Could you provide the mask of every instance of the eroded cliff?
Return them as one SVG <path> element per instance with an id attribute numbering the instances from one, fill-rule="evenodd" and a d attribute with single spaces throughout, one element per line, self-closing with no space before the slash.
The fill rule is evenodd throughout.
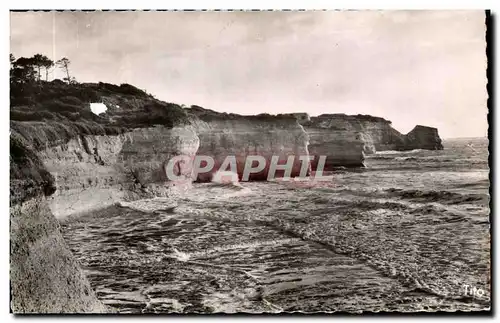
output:
<path id="1" fill-rule="evenodd" d="M 422 149 L 439 150 L 443 148 L 437 129 L 423 126 L 417 126 L 406 135 L 402 134 L 391 126 L 391 122 L 383 118 L 366 115 L 324 114 L 316 117 L 312 117 L 308 120 L 302 117 L 299 121 L 306 129 L 309 134 L 312 141 L 316 142 L 320 150 L 322 145 L 330 145 L 338 151 L 345 149 L 352 149 L 349 145 L 359 147 L 361 141 L 362 150 L 366 154 L 371 154 L 377 151 L 392 150 L 405 150 Z M 336 161 L 334 150 L 328 149 L 331 155 L 331 160 Z M 310 146 L 310 153 L 315 154 L 314 149 Z M 335 144 L 337 137 L 340 138 L 340 142 Z M 358 160 L 363 161 L 358 153 Z M 355 162 L 352 166 L 359 166 Z M 346 162 L 340 160 L 340 164 Z"/>
<path id="2" fill-rule="evenodd" d="M 241 179 L 243 174 L 246 161 L 248 156 L 259 156 L 264 158 L 265 166 L 262 170 L 249 175 L 249 180 L 266 180 L 268 176 L 272 159 L 274 155 L 278 165 L 285 165 L 290 157 L 294 159 L 291 165 L 291 177 L 299 176 L 301 171 L 302 163 L 300 156 L 308 156 L 308 136 L 303 127 L 298 123 L 294 117 L 261 115 L 255 116 L 243 116 L 232 114 L 224 114 L 198 107 L 192 107 L 189 111 L 200 119 L 196 124 L 197 133 L 200 139 L 200 145 L 197 154 L 214 158 L 215 165 L 211 172 L 199 174 L 196 178 L 201 181 L 210 180 L 213 173 L 218 171 L 228 156 L 235 156 L 236 171 Z M 284 170 L 276 169 L 275 177 L 280 177 L 284 175 Z"/>
<path id="3" fill-rule="evenodd" d="M 192 127 L 182 127 L 166 128 L 161 126 L 157 127 L 135 129 L 125 134 L 114 136 L 82 136 L 72 139 L 66 144 L 49 148 L 38 152 L 47 170 L 54 176 L 57 189 L 55 193 L 49 197 L 50 206 L 55 216 L 59 218 L 108 206 L 123 200 L 133 200 L 143 197 L 166 196 L 171 188 L 172 184 L 166 176 L 164 168 L 167 162 L 173 157 L 179 155 L 194 156 L 199 146 L 199 140 Z M 180 173 L 187 176 L 191 174 L 191 164 L 182 164 Z"/>
<path id="4" fill-rule="evenodd" d="M 321 156 L 326 156 L 324 169 L 328 171 L 340 166 L 347 167 L 363 167 L 364 160 L 365 142 L 361 132 L 351 129 L 351 127 L 339 126 L 337 120 L 328 118 L 312 118 L 302 123 L 309 136 L 309 152 L 314 158 L 311 166 L 313 170 L 317 169 L 318 163 Z"/>
<path id="5" fill-rule="evenodd" d="M 407 150 L 419 149 L 436 150 L 442 150 L 443 148 L 442 142 L 439 136 L 438 131 L 436 128 L 418 125 L 408 133 L 404 138 L 404 149 Z"/>

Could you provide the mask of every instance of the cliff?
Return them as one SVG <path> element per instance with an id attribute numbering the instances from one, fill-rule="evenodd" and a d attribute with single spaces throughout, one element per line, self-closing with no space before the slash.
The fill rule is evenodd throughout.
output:
<path id="1" fill-rule="evenodd" d="M 169 192 L 173 183 L 169 183 L 165 173 L 165 164 L 173 157 L 179 155 L 194 156 L 199 146 L 199 139 L 191 126 L 170 128 L 158 127 L 134 129 L 127 133 L 115 136 L 80 136 L 69 141 L 65 144 L 41 150 L 38 154 L 45 167 L 54 177 L 55 185 L 58 189 L 48 198 L 49 204 L 54 214 L 58 218 L 108 206 L 122 200 L 134 200 L 142 197 L 159 196 L 166 196 Z M 191 172 L 191 165 L 186 164 L 181 167 L 181 175 L 190 176 Z"/>
<path id="2" fill-rule="evenodd" d="M 164 163 L 177 154 L 195 155 L 199 141 L 193 130 L 189 128 L 189 116 L 179 105 L 160 101 L 130 85 L 117 86 L 103 83 L 95 84 L 67 84 L 53 80 L 53 82 L 43 82 L 34 88 L 28 87 L 23 93 L 12 96 L 11 120 L 11 201 L 15 203 L 38 195 L 34 188 L 43 187 L 42 192 L 48 198 L 49 206 L 58 218 L 97 208 L 101 208 L 123 199 L 132 199 L 150 195 L 152 190 L 157 195 L 165 195 L 169 188 L 165 186 Z M 89 101 L 104 102 L 109 109 L 98 117 L 90 111 Z M 184 173 L 191 173 L 188 168 Z"/>
<path id="3" fill-rule="evenodd" d="M 350 123 L 341 123 L 339 119 L 323 117 L 313 117 L 308 120 L 301 122 L 309 136 L 309 152 L 314 158 L 311 166 L 313 170 L 316 170 L 320 156 L 326 156 L 326 161 L 323 169 L 328 171 L 340 166 L 349 167 L 363 167 L 365 146 L 365 142 L 362 137 L 360 131 L 353 129 Z"/>
<path id="4" fill-rule="evenodd" d="M 435 128 L 419 125 L 418 125 L 408 133 L 404 138 L 404 142 L 403 149 L 406 150 L 420 149 L 435 150 L 442 150 L 443 148 L 442 142 L 439 136 L 438 132 L 439 131 Z M 400 150 L 402 148 L 398 147 Z"/>
<path id="5" fill-rule="evenodd" d="M 272 156 L 278 156 L 278 165 L 286 165 L 289 155 L 294 157 L 291 169 L 291 177 L 299 176 L 302 164 L 298 156 L 308 156 L 308 136 L 304 129 L 293 116 L 272 116 L 268 115 L 246 116 L 231 114 L 218 113 L 214 111 L 194 106 L 187 110 L 201 120 L 196 123 L 197 132 L 200 139 L 200 145 L 197 154 L 213 157 L 216 164 L 211 172 L 198 175 L 197 180 L 204 181 L 211 179 L 213 173 L 218 171 L 228 156 L 235 156 L 237 172 L 241 180 L 247 156 L 263 156 L 267 164 L 262 171 L 250 174 L 249 180 L 263 180 L 267 179 Z M 277 177 L 283 176 L 284 171 L 278 169 L 275 173 Z"/>
<path id="6" fill-rule="evenodd" d="M 371 154 L 377 151 L 392 150 L 405 150 L 422 149 L 439 150 L 443 149 L 437 129 L 423 126 L 417 126 L 411 131 L 405 135 L 393 128 L 391 122 L 383 118 L 366 115 L 324 114 L 317 117 L 310 117 L 310 120 L 298 121 L 303 125 L 313 141 L 321 148 L 324 144 L 330 145 L 338 150 L 347 149 L 352 149 L 347 145 L 351 144 L 357 147 L 362 144 L 364 154 Z M 336 146 L 331 142 L 338 136 L 343 136 L 345 142 Z M 314 155 L 314 149 L 310 145 L 309 150 Z M 335 155 L 332 154 L 331 159 L 335 161 Z M 344 163 L 341 159 L 339 162 Z M 360 166 L 355 164 L 352 166 Z"/>

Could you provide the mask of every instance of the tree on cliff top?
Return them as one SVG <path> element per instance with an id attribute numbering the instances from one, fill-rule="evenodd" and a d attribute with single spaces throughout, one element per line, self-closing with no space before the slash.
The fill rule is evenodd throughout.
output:
<path id="1" fill-rule="evenodd" d="M 11 86 L 14 84 L 24 84 L 32 82 L 36 80 L 37 75 L 34 67 L 34 63 L 33 58 L 29 58 L 21 57 L 16 60 L 13 55 L 10 57 L 11 61 L 12 67 L 10 71 L 10 76 Z"/>
<path id="2" fill-rule="evenodd" d="M 41 80 L 41 68 L 45 69 L 45 81 L 48 81 L 48 71 L 54 64 L 55 63 L 46 56 L 41 54 L 36 54 L 30 59 L 32 59 L 33 65 L 37 68 L 38 72 L 38 80 Z"/>
<path id="3" fill-rule="evenodd" d="M 69 83 L 75 83 L 76 81 L 74 77 L 70 77 L 69 70 L 70 61 L 68 58 L 64 57 L 56 62 L 56 65 L 62 69 L 64 71 L 65 71 L 67 77 L 63 79 L 65 80 Z"/>
<path id="4" fill-rule="evenodd" d="M 19 59 L 15 59 L 14 55 L 10 54 L 11 72 L 11 81 L 13 75 L 17 82 L 23 83 L 35 81 L 40 81 L 41 77 L 42 69 L 45 69 L 45 80 L 48 81 L 48 72 L 50 68 L 54 65 L 54 62 L 44 55 L 40 54 L 36 54 L 33 56 L 28 58 L 24 57 L 20 57 Z"/>

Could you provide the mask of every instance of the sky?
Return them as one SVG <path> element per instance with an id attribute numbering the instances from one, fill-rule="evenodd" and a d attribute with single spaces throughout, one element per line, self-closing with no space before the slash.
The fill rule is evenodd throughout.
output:
<path id="1" fill-rule="evenodd" d="M 406 133 L 417 124 L 437 127 L 442 138 L 487 136 L 487 116 L 485 14 L 481 11 L 357 11 L 167 12 L 67 12 L 11 12 L 11 53 L 18 57 L 42 53 L 54 60 L 64 57 L 71 59 L 70 73 L 80 82 L 130 83 L 165 101 L 188 105 L 194 104 L 217 111 L 243 114 L 305 112 L 313 116 L 325 113 L 368 114 L 390 119 L 397 130 Z M 53 78 L 62 78 L 63 74 L 56 70 L 49 75 Z"/>

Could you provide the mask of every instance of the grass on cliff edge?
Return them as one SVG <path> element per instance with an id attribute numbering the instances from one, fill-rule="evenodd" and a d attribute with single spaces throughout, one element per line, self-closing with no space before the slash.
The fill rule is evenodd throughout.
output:
<path id="1" fill-rule="evenodd" d="M 129 84 L 116 85 L 105 83 L 94 83 L 68 84 L 58 80 L 50 82 L 36 82 L 12 86 L 10 95 L 11 103 L 10 116 L 12 121 L 37 121 L 50 122 L 54 121 L 68 123 L 75 122 L 86 123 L 91 127 L 95 124 L 100 124 L 107 127 L 122 127 L 126 129 L 156 125 L 171 127 L 188 121 L 188 115 L 181 106 L 173 103 L 168 103 L 158 100 L 151 95 Z M 109 108 L 105 113 L 98 116 L 91 112 L 90 103 L 103 103 Z"/>

